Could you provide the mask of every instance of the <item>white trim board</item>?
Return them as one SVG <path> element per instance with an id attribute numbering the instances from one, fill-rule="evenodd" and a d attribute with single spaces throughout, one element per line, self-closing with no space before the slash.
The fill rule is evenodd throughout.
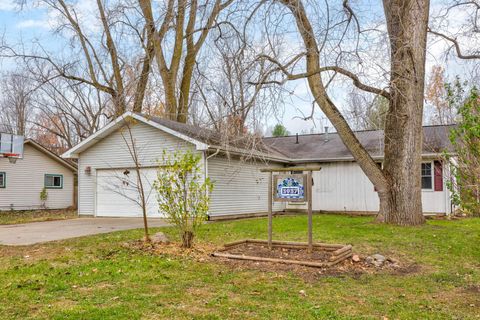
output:
<path id="1" fill-rule="evenodd" d="M 187 136 L 183 134 L 146 118 L 135 113 L 128 111 L 104 127 L 61 155 L 62 158 L 78 158 L 79 154 L 95 144 L 99 141 L 106 137 L 111 133 L 124 125 L 126 119 L 132 118 L 141 122 L 149 125 L 195 145 L 197 150 L 208 150 L 208 145 L 202 142 Z"/>

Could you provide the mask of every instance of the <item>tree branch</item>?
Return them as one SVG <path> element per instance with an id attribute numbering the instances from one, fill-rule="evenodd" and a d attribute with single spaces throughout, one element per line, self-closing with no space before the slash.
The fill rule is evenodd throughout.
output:
<path id="1" fill-rule="evenodd" d="M 432 34 L 442 38 L 448 42 L 452 43 L 453 47 L 454 47 L 457 54 L 458 58 L 467 60 L 480 59 L 480 54 L 468 54 L 470 55 L 463 54 L 459 44 L 457 40 L 442 33 L 435 31 L 434 31 L 430 28 L 428 28 L 428 32 Z"/>

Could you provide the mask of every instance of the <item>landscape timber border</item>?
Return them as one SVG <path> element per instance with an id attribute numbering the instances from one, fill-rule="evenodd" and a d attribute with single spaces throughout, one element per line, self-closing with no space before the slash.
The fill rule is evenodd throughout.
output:
<path id="1" fill-rule="evenodd" d="M 336 244 L 316 243 L 312 244 L 314 250 L 331 252 L 331 254 L 327 261 L 318 262 L 303 260 L 294 260 L 274 258 L 263 257 L 224 253 L 227 251 L 237 246 L 250 244 L 269 245 L 269 241 L 265 240 L 247 239 L 233 242 L 226 244 L 220 249 L 213 253 L 212 256 L 222 258 L 265 262 L 300 265 L 320 268 L 331 267 L 351 257 L 353 254 L 351 245 Z M 309 247 L 308 243 L 282 241 L 277 241 L 273 240 L 271 243 L 272 247 L 291 249 L 304 249 L 308 252 Z"/>

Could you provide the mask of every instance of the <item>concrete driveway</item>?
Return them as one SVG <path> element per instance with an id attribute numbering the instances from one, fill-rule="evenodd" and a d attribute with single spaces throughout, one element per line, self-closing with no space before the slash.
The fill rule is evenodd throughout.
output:
<path id="1" fill-rule="evenodd" d="M 78 219 L 52 221 L 10 225 L 0 225 L 0 245 L 30 245 L 45 242 L 72 238 L 90 235 L 113 232 L 115 231 L 132 229 L 143 228 L 143 222 L 142 218 L 76 218 Z M 168 225 L 163 219 L 155 218 L 148 219 L 149 227 L 158 227 Z"/>

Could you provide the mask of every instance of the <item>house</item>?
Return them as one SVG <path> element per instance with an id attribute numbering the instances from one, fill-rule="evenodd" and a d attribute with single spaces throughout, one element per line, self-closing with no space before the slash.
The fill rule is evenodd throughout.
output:
<path id="1" fill-rule="evenodd" d="M 321 164 L 322 170 L 314 173 L 313 211 L 324 211 L 373 213 L 378 211 L 378 198 L 372 184 L 357 165 L 336 133 L 318 134 L 272 138 L 240 138 L 231 140 L 217 132 L 168 120 L 128 112 L 65 153 L 62 157 L 78 159 L 78 209 L 80 215 L 127 217 L 142 215 L 138 202 L 138 194 L 134 185 L 137 180 L 131 151 L 134 144 L 141 166 L 141 173 L 148 198 L 148 216 L 162 216 L 158 211 L 154 192 L 151 187 L 155 179 L 158 165 L 164 151 L 169 152 L 188 149 L 200 155 L 203 174 L 214 182 L 209 215 L 213 219 L 261 214 L 267 211 L 268 175 L 258 170 L 268 165 L 281 167 L 300 165 Z M 447 214 L 451 212 L 450 195 L 445 185 L 448 172 L 441 159 L 442 150 L 451 148 L 448 142 L 448 126 L 424 127 L 424 163 L 418 173 L 422 175 L 423 187 L 422 196 L 425 213 Z M 356 134 L 375 159 L 381 163 L 383 150 L 383 131 L 363 131 Z M 274 203 L 273 210 L 278 211 L 304 209 L 304 204 Z"/>
<path id="2" fill-rule="evenodd" d="M 77 169 L 75 164 L 62 158 L 48 150 L 39 144 L 32 140 L 27 139 L 24 141 L 23 154 L 23 158 L 18 160 L 15 164 L 10 163 L 7 158 L 0 158 L 0 211 L 9 210 L 54 209 L 61 209 L 75 206 L 74 179 Z M 40 194 L 45 189 L 47 197 L 46 200 L 41 201 Z"/>

